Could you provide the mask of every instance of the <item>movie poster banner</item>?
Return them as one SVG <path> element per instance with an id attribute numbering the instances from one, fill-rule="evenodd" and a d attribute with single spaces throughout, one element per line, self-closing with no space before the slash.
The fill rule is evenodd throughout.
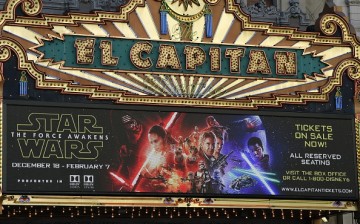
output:
<path id="1" fill-rule="evenodd" d="M 10 103 L 4 106 L 4 129 L 6 133 L 3 140 L 3 193 L 34 194 L 118 195 L 175 195 L 184 194 L 192 196 L 290 198 L 340 200 L 354 200 L 358 199 L 354 135 L 354 121 L 350 118 L 285 116 L 246 114 L 223 113 L 197 112 L 155 111 L 74 107 L 66 105 L 51 106 L 31 105 L 19 105 Z"/>

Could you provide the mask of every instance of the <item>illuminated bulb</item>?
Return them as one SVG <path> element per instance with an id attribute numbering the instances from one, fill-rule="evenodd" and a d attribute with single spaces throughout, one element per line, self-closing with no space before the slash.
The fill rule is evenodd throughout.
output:
<path id="1" fill-rule="evenodd" d="M 74 216 L 72 212 L 71 214 L 71 218 L 75 217 Z"/>
<path id="2" fill-rule="evenodd" d="M 190 212 L 189 218 L 192 218 L 192 214 Z"/>
<path id="3" fill-rule="evenodd" d="M 217 211 L 216 214 L 217 218 L 219 215 L 219 213 Z"/>
<path id="4" fill-rule="evenodd" d="M 146 208 L 145 213 L 148 214 L 148 208 Z"/>
<path id="5" fill-rule="evenodd" d="M 134 206 L 132 209 L 132 212 L 136 211 L 135 210 Z"/>
<path id="6" fill-rule="evenodd" d="M 206 208 L 205 213 L 206 214 L 208 214 L 208 210 Z"/>
<path id="7" fill-rule="evenodd" d="M 197 212 L 197 216 L 200 216 L 199 212 Z"/>
<path id="8" fill-rule="evenodd" d="M 213 212 L 217 211 L 215 210 L 217 209 L 213 208 Z"/>
<path id="9" fill-rule="evenodd" d="M 235 214 L 236 218 L 238 215 L 238 213 L 236 211 Z"/>
<path id="10" fill-rule="evenodd" d="M 152 212 L 151 214 L 151 218 L 154 218 L 154 216 Z"/>
<path id="11" fill-rule="evenodd" d="M 172 212 L 170 215 L 170 218 L 173 218 Z"/>
<path id="12" fill-rule="evenodd" d="M 230 217 L 230 215 L 228 213 L 227 216 L 228 220 Z"/>
<path id="13" fill-rule="evenodd" d="M 166 207 L 165 213 L 168 214 L 168 209 Z"/>
<path id="14" fill-rule="evenodd" d="M 105 208 L 104 213 L 107 214 L 107 208 Z"/>
<path id="15" fill-rule="evenodd" d="M 155 207 L 153 207 L 153 212 L 155 212 Z"/>
<path id="16" fill-rule="evenodd" d="M 226 215 L 227 214 L 227 210 L 224 210 L 224 214 Z"/>
<path id="17" fill-rule="evenodd" d="M 112 213 L 114 210 L 113 206 L 111 209 Z"/>
<path id="18" fill-rule="evenodd" d="M 181 215 L 179 210 L 177 214 L 178 214 L 179 217 Z"/>
<path id="19" fill-rule="evenodd" d="M 211 215 L 209 213 L 208 216 L 209 220 L 211 217 Z"/>
<path id="20" fill-rule="evenodd" d="M 114 214 L 112 212 L 111 218 L 114 218 Z"/>
<path id="21" fill-rule="evenodd" d="M 141 215 L 141 211 L 139 210 L 138 215 L 140 218 Z"/>
<path id="22" fill-rule="evenodd" d="M 92 212 L 91 214 L 91 218 L 94 218 L 94 214 Z"/>
<path id="23" fill-rule="evenodd" d="M 158 215 L 160 218 L 161 214 L 160 211 L 159 209 Z"/>
<path id="24" fill-rule="evenodd" d="M 134 218 L 133 214 L 132 212 L 131 216 L 132 220 Z"/>
<path id="25" fill-rule="evenodd" d="M 50 213 L 50 218 L 52 218 L 53 217 L 53 213 L 51 211 Z"/>
<path id="26" fill-rule="evenodd" d="M 186 208 L 185 214 L 188 214 L 188 210 Z"/>

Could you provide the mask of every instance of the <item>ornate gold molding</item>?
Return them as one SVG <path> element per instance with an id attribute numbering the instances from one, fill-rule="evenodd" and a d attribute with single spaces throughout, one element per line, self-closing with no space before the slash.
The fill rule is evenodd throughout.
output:
<path id="1" fill-rule="evenodd" d="M 226 4 L 225 8 L 228 13 L 232 13 L 237 19 L 241 21 L 244 31 L 250 31 L 263 32 L 264 35 L 285 37 L 287 40 L 300 41 L 304 41 L 321 46 L 351 46 L 354 59 L 346 59 L 337 65 L 327 83 L 321 87 L 320 93 L 298 92 L 294 95 L 273 94 L 271 97 L 263 98 L 253 96 L 241 99 L 222 99 L 200 98 L 181 98 L 170 96 L 142 96 L 130 95 L 123 91 L 100 91 L 98 86 L 75 86 L 68 82 L 54 81 L 46 80 L 33 62 L 29 62 L 25 53 L 20 44 L 13 40 L 3 38 L 0 44 L 2 51 L 0 56 L 2 61 L 6 61 L 9 57 L 9 49 L 15 52 L 19 59 L 19 69 L 27 70 L 31 76 L 36 79 L 37 88 L 62 90 L 63 93 L 88 95 L 94 99 L 104 99 L 113 100 L 119 103 L 136 104 L 163 105 L 182 106 L 184 105 L 202 107 L 229 108 L 254 109 L 260 106 L 270 106 L 281 107 L 284 103 L 291 104 L 304 104 L 309 101 L 320 102 L 324 102 L 328 100 L 328 95 L 335 87 L 340 85 L 342 76 L 345 70 L 349 70 L 349 74 L 350 78 L 355 79 L 359 78 L 352 69 L 358 69 L 359 49 L 360 45 L 355 36 L 350 33 L 349 27 L 344 19 L 336 15 L 325 15 L 322 19 L 321 28 L 324 34 L 332 36 L 339 27 L 342 33 L 342 38 L 334 37 L 325 37 L 315 33 L 308 33 L 300 32 L 293 28 L 283 28 L 275 27 L 270 24 L 251 22 L 248 16 L 243 13 L 238 5 L 232 0 L 226 0 Z M 66 16 L 44 15 L 41 17 L 32 17 L 40 12 L 42 4 L 40 1 L 31 1 L 11 0 L 6 6 L 6 11 L 2 12 L 0 19 L 0 25 L 8 24 L 16 26 L 26 26 L 43 28 L 55 25 L 64 25 L 77 26 L 82 23 L 102 24 L 106 21 L 118 21 L 125 22 L 129 20 L 129 14 L 138 7 L 144 7 L 146 3 L 144 0 L 137 0 L 131 1 L 118 12 L 114 13 L 106 12 L 96 12 L 92 14 L 79 14 L 71 13 Z M 15 17 L 15 8 L 21 3 L 24 12 L 31 17 Z M 315 78 L 322 75 L 313 74 Z M 210 2 L 215 5 L 215 0 Z"/>

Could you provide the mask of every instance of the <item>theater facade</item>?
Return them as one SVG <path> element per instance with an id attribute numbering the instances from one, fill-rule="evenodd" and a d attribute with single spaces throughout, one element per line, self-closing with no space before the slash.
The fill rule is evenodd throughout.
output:
<path id="1" fill-rule="evenodd" d="M 311 223 L 315 219 L 353 212 L 357 217 L 359 194 L 358 171 L 359 135 L 358 106 L 360 99 L 360 44 L 346 20 L 335 13 L 322 13 L 312 33 L 252 20 L 234 0 L 131 0 L 114 11 L 101 10 L 82 13 L 70 10 L 63 15 L 42 12 L 43 2 L 39 0 L 8 0 L 0 14 L 1 35 L 0 40 L 1 96 L 1 203 L 3 207 L 1 218 L 4 222 L 30 217 L 36 220 L 56 219 L 64 216 L 71 220 L 95 219 L 99 224 L 106 220 L 131 219 L 136 223 L 151 219 L 163 220 L 193 218 L 200 223 L 210 219 L 221 221 L 251 223 L 290 223 Z M 268 12 L 272 7 L 264 7 Z"/>

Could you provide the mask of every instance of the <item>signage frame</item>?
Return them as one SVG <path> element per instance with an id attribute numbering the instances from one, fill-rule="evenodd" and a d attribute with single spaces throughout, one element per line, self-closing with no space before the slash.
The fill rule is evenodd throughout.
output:
<path id="1" fill-rule="evenodd" d="M 280 114 L 269 111 L 243 111 L 224 109 L 192 108 L 164 107 L 159 107 L 155 108 L 147 106 L 131 105 L 102 105 L 99 109 L 99 105 L 93 104 L 63 103 L 53 103 L 35 102 L 12 100 L 3 100 L 3 117 L 6 118 L 6 112 L 8 105 L 21 106 L 50 107 L 54 108 L 58 107 L 105 110 L 129 110 L 145 112 L 146 111 L 152 112 L 156 111 L 167 112 L 181 112 L 202 114 L 205 113 L 210 113 L 214 115 L 254 115 L 275 117 L 310 118 L 316 118 L 342 120 L 350 120 L 352 124 L 355 124 L 355 118 L 351 115 L 327 114 L 317 114 L 286 112 Z M 61 196 L 77 196 L 94 197 L 109 196 L 114 197 L 118 196 L 123 197 L 151 197 L 155 196 L 168 197 L 184 197 L 199 198 L 204 197 L 204 194 L 190 193 L 135 193 L 127 192 L 107 193 L 106 192 L 90 194 L 75 192 L 29 192 L 25 191 L 21 192 L 15 191 L 8 191 L 6 188 L 6 179 L 8 174 L 6 164 L 3 160 L 4 157 L 7 158 L 7 151 L 3 150 L 1 155 L 2 175 L 0 180 L 3 184 L 3 194 L 39 195 L 48 196 L 52 195 Z M 305 198 L 301 196 L 288 196 L 282 195 L 278 196 L 268 195 L 259 195 L 253 194 L 249 195 L 243 194 L 211 194 L 212 198 L 246 199 L 257 198 L 279 199 L 294 200 L 302 200 Z M 307 198 L 304 200 L 327 200 L 328 198 L 323 196 L 319 197 L 315 195 Z M 4 132 L 1 144 L 6 148 L 8 133 Z M 8 123 L 8 119 L 3 119 L 3 130 L 7 130 Z M 358 183 L 358 178 L 359 174 L 358 169 L 354 172 L 357 180 L 354 182 Z M 352 144 L 358 148 L 358 136 Z M 334 198 L 334 200 L 342 200 L 353 201 L 348 198 Z M 359 191 L 356 191 L 356 197 L 352 200 L 357 201 L 359 197 Z M 357 129 L 358 125 L 353 125 L 352 128 L 354 134 Z M 358 153 L 359 154 L 358 150 L 354 150 L 353 153 L 354 159 Z M 355 158 L 353 165 L 355 169 L 357 166 Z"/>

